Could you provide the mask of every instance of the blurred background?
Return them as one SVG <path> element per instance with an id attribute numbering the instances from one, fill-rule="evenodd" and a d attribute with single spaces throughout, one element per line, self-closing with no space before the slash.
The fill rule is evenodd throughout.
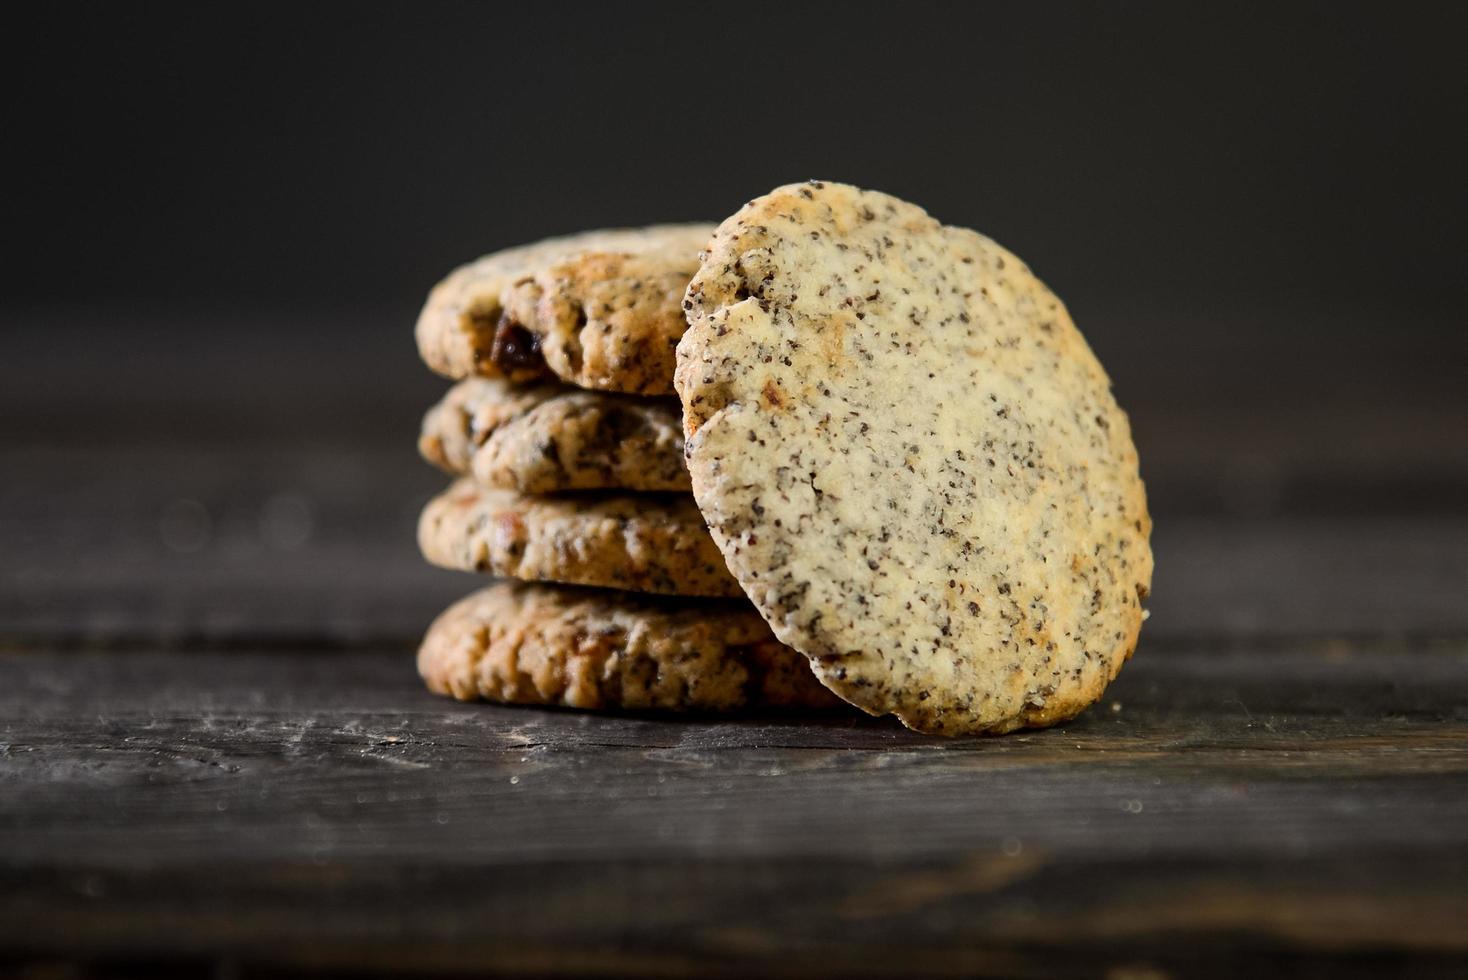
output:
<path id="1" fill-rule="evenodd" d="M 1460 296 L 1468 239 L 1464 17 L 1453 5 L 1423 5 L 1390 15 L 1341 5 L 689 5 L 255 5 L 31 5 L 11 16 L 3 41 L 8 169 L 0 301 L 0 635 L 107 645 L 134 642 L 408 642 L 464 584 L 421 565 L 412 539 L 416 509 L 442 482 L 413 453 L 419 417 L 446 386 L 416 361 L 411 324 L 431 284 L 456 264 L 507 245 L 583 228 L 724 217 L 775 185 L 815 176 L 852 182 L 915 200 L 943 221 L 975 227 L 1019 253 L 1068 303 L 1132 415 L 1158 527 L 1153 642 L 1220 636 L 1464 633 L 1468 617 L 1468 337 Z"/>

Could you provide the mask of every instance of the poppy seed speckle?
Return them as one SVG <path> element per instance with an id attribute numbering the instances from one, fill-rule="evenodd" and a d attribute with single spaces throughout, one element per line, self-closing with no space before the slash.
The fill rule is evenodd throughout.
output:
<path id="1" fill-rule="evenodd" d="M 686 327 L 683 305 L 687 281 L 699 267 L 699 255 L 713 228 L 708 224 L 690 224 L 589 232 L 546 240 L 497 252 L 457 268 L 432 290 L 414 329 L 421 357 L 432 370 L 455 379 L 478 375 L 527 382 L 557 377 L 585 388 L 648 395 L 671 395 L 676 343 Z"/>
<path id="2" fill-rule="evenodd" d="M 730 570 L 779 638 L 807 655 L 824 684 L 869 713 L 892 713 L 914 729 L 943 734 L 998 732 L 1064 721 L 1101 695 L 1135 645 L 1151 580 L 1150 520 L 1127 419 L 1112 397 L 1109 380 L 1057 299 L 1018 258 L 974 231 L 943 225 L 914 205 L 877 193 L 827 182 L 786 186 L 754 200 L 718 228 L 686 295 L 689 328 L 679 345 L 677 374 L 693 493 Z"/>
<path id="3" fill-rule="evenodd" d="M 534 495 L 576 490 L 621 489 L 640 491 L 689 491 L 680 408 L 676 401 L 579 390 L 561 384 L 514 385 L 501 378 L 470 378 L 458 383 L 424 418 L 419 444 L 420 452 L 430 462 L 455 475 L 472 474 L 480 484 Z"/>

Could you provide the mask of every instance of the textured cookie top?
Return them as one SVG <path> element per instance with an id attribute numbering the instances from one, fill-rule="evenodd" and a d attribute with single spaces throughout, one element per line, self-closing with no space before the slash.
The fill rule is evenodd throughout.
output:
<path id="1" fill-rule="evenodd" d="M 691 496 L 679 494 L 587 494 L 552 496 L 524 496 L 511 491 L 484 487 L 466 477 L 426 504 L 418 525 L 420 549 L 429 562 L 445 567 L 534 581 L 546 581 L 687 596 L 737 597 L 742 594 L 714 543 Z"/>
<path id="2" fill-rule="evenodd" d="M 449 607 L 430 627 L 419 653 L 419 670 L 431 690 L 466 700 L 476 698 L 523 704 L 549 704 L 588 709 L 728 710 L 751 706 L 829 708 L 841 703 L 815 680 L 803 656 L 777 642 L 757 613 L 744 602 L 655 597 L 568 587 L 502 582 L 475 593 Z"/>
<path id="3" fill-rule="evenodd" d="M 587 232 L 503 250 L 456 269 L 432 290 L 416 324 L 416 337 L 421 356 L 431 369 L 453 378 L 481 375 L 524 381 L 553 376 L 585 388 L 648 394 L 671 394 L 676 344 L 686 325 L 679 306 L 688 281 L 698 266 L 698 254 L 713 230 L 710 224 L 690 224 Z"/>
<path id="4" fill-rule="evenodd" d="M 452 473 L 472 473 L 481 484 L 535 494 L 592 489 L 688 492 L 690 485 L 684 460 L 681 409 L 676 399 L 660 399 L 582 390 L 559 384 L 520 386 L 495 378 L 472 378 L 459 382 L 425 416 L 418 446 L 425 459 Z"/>
<path id="5" fill-rule="evenodd" d="M 493 437 L 518 419 L 522 419 L 545 402 L 577 389 L 554 383 L 517 385 L 500 378 L 467 378 L 455 385 L 425 414 L 420 431 L 419 450 L 424 459 L 449 473 L 464 474 L 469 473 L 475 453 Z"/>
<path id="6" fill-rule="evenodd" d="M 912 728 L 936 733 L 995 732 L 1067 719 L 1097 697 L 1134 649 L 1151 580 L 1150 523 L 1127 419 L 1113 399 L 1108 378 L 1058 300 L 1015 256 L 974 231 L 942 225 L 913 204 L 845 185 L 815 182 L 784 187 L 751 202 L 719 227 L 685 301 L 691 327 L 680 344 L 676 384 L 683 402 L 693 492 L 731 571 L 781 640 L 808 655 L 823 684 L 870 713 L 893 713 Z"/>

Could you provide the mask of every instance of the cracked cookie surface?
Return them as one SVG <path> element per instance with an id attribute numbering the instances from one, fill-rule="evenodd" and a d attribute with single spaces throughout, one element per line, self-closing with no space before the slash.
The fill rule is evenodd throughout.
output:
<path id="1" fill-rule="evenodd" d="M 473 378 L 459 382 L 424 418 L 419 444 L 423 457 L 452 474 L 472 473 L 481 484 L 533 494 L 596 489 L 688 492 L 691 486 L 684 461 L 681 411 L 676 400 L 590 392 L 555 384 L 518 386 L 501 379 Z"/>
<path id="2" fill-rule="evenodd" d="M 713 541 L 691 496 L 680 494 L 584 494 L 536 497 L 485 487 L 465 477 L 428 503 L 420 518 L 418 536 L 421 552 L 431 563 L 444 567 L 533 581 L 545 581 L 686 596 L 737 597 L 743 595 Z"/>
<path id="3" fill-rule="evenodd" d="M 436 372 L 455 379 L 480 375 L 525 382 L 555 377 L 584 388 L 654 395 L 671 395 L 676 343 L 686 326 L 680 305 L 687 282 L 698 267 L 698 256 L 714 226 L 689 224 L 585 232 L 503 250 L 457 268 L 433 289 L 416 323 L 415 334 L 421 357 Z"/>
<path id="4" fill-rule="evenodd" d="M 418 655 L 419 672 L 431 690 L 463 700 L 483 699 L 514 704 L 556 705 L 585 709 L 642 709 L 724 711 L 750 707 L 831 708 L 843 704 L 816 681 L 805 658 L 776 641 L 759 615 L 744 602 L 635 595 L 563 586 L 501 582 L 472 594 L 444 611 L 428 629 Z"/>

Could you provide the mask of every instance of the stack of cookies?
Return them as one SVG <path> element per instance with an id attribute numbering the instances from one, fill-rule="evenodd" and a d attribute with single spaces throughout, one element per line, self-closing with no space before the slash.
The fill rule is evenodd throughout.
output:
<path id="1" fill-rule="evenodd" d="M 453 605 L 431 626 L 420 653 L 420 669 L 430 689 L 460 698 L 590 708 L 725 710 L 757 705 L 827 707 L 841 702 L 816 681 L 804 657 L 775 640 L 730 573 L 691 496 L 679 406 L 674 394 L 675 348 L 686 327 L 681 302 L 714 226 L 680 225 L 581 234 L 502 251 L 457 269 L 433 290 L 417 324 L 418 349 L 430 368 L 458 381 L 424 419 L 419 449 L 426 459 L 454 476 L 452 484 L 424 508 L 419 529 L 421 551 L 435 565 L 503 578 Z"/>
<path id="2" fill-rule="evenodd" d="M 814 181 L 775 189 L 720 223 L 587 233 L 500 252 L 458 269 L 434 289 L 416 327 L 420 352 L 430 367 L 458 382 L 424 420 L 421 452 L 455 479 L 421 516 L 420 547 L 433 563 L 504 579 L 456 603 L 429 628 L 418 662 L 430 688 L 462 698 L 607 709 L 730 709 L 754 705 L 825 707 L 845 702 L 935 734 L 996 733 L 1063 722 L 1097 699 L 1135 649 L 1151 584 L 1150 520 L 1127 419 L 1112 395 L 1109 380 L 1057 297 L 1015 256 L 977 232 L 941 224 L 912 203 L 842 184 Z"/>

